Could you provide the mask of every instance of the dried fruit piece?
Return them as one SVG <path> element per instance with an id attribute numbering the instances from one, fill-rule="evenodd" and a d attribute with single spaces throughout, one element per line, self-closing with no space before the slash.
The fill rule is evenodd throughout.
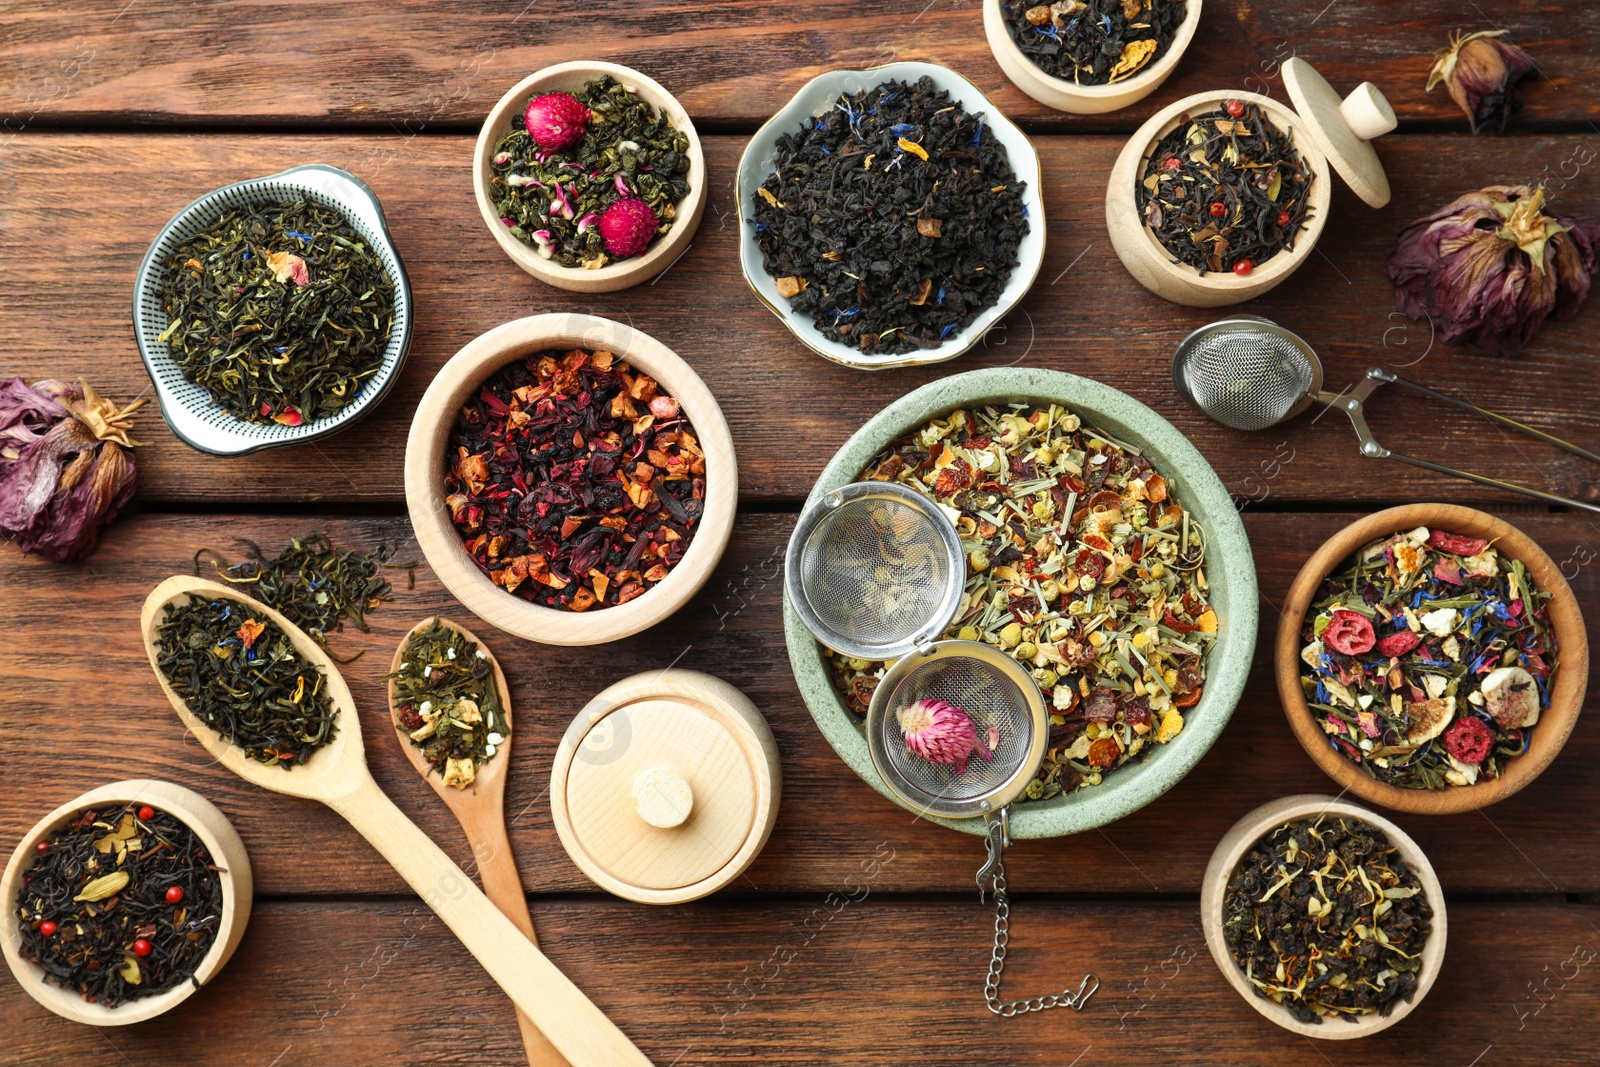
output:
<path id="1" fill-rule="evenodd" d="M 1385 637 L 1377 642 L 1376 647 L 1380 654 L 1390 658 L 1402 656 L 1412 651 L 1420 644 L 1421 637 L 1416 633 L 1408 629 L 1395 632 Z"/>
<path id="2" fill-rule="evenodd" d="M 1540 717 L 1541 707 L 1540 693 L 1534 678 L 1527 670 L 1519 666 L 1507 666 L 1491 671 L 1483 680 L 1481 687 L 1486 709 L 1504 730 L 1534 726 Z"/>
<path id="3" fill-rule="evenodd" d="M 1331 620 L 1322 635 L 1323 642 L 1336 651 L 1346 655 L 1358 655 L 1373 649 L 1376 639 L 1371 621 L 1358 612 L 1343 609 L 1334 611 Z"/>
<path id="4" fill-rule="evenodd" d="M 1489 755 L 1493 741 L 1493 735 L 1488 725 L 1479 719 L 1468 716 L 1456 720 L 1443 734 L 1441 742 L 1452 757 L 1466 764 L 1479 764 Z"/>

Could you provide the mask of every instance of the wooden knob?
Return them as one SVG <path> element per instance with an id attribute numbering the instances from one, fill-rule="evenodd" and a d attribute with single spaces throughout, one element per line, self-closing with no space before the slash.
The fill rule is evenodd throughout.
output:
<path id="1" fill-rule="evenodd" d="M 664 767 L 654 767 L 640 773 L 634 780 L 631 791 L 635 812 L 646 823 L 656 828 L 669 829 L 682 825 L 693 811 L 693 791 L 687 780 L 675 769 Z"/>
<path id="2" fill-rule="evenodd" d="M 1397 119 L 1391 106 L 1380 90 L 1372 82 L 1363 82 L 1342 101 L 1339 109 L 1341 117 L 1353 133 L 1362 140 L 1368 141 L 1394 130 L 1397 125 Z"/>

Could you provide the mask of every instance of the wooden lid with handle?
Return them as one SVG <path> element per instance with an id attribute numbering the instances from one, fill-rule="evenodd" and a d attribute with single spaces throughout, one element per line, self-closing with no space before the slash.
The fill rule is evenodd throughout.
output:
<path id="1" fill-rule="evenodd" d="M 1281 65 L 1285 87 L 1313 142 L 1350 186 L 1370 207 L 1383 208 L 1391 198 L 1390 183 L 1371 141 L 1397 127 L 1397 119 L 1385 96 L 1370 82 L 1364 82 L 1342 100 L 1324 77 L 1304 60 L 1294 56 Z"/>
<path id="2" fill-rule="evenodd" d="M 592 881 L 616 895 L 644 903 L 678 903 L 706 896 L 737 878 L 763 848 L 776 818 L 781 781 L 777 750 L 769 727 L 749 699 L 728 683 L 698 672 L 671 669 L 644 673 L 615 684 L 593 699 L 571 724 L 555 756 L 550 790 L 553 821 L 567 853 Z"/>

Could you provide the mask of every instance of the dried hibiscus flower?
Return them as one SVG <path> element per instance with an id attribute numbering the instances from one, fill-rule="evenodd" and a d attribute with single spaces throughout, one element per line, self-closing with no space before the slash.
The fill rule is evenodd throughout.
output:
<path id="1" fill-rule="evenodd" d="M 1415 320 L 1429 319 L 1444 343 L 1459 343 L 1480 354 L 1519 355 L 1547 318 L 1566 319 L 1577 312 L 1587 297 L 1596 267 L 1595 249 L 1600 242 L 1600 226 L 1545 214 L 1546 190 L 1523 185 L 1497 185 L 1469 193 L 1407 227 L 1400 233 L 1387 265 L 1400 311 Z"/>
<path id="2" fill-rule="evenodd" d="M 1523 82 L 1537 72 L 1536 64 L 1524 49 L 1501 38 L 1507 31 L 1495 30 L 1457 36 L 1448 47 L 1438 52 L 1426 86 L 1430 92 L 1443 81 L 1450 96 L 1468 116 L 1471 130 L 1475 134 L 1486 127 L 1503 133 L 1511 115 L 1522 108 Z"/>
<path id="3" fill-rule="evenodd" d="M 111 520 L 134 496 L 136 477 L 130 415 L 146 402 L 141 398 L 122 408 L 99 396 L 92 387 L 47 380 L 29 386 L 19 377 L 0 382 L 0 533 L 16 539 L 24 553 L 37 552 L 59 563 L 81 559 L 94 549 L 100 527 Z"/>

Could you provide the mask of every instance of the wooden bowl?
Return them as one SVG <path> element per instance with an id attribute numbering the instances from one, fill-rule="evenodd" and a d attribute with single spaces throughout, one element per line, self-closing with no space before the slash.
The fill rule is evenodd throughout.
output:
<path id="1" fill-rule="evenodd" d="M 985 35 L 996 60 L 1009 79 L 1028 96 L 1049 107 L 1074 114 L 1099 114 L 1120 110 L 1146 97 L 1167 79 L 1192 41 L 1200 19 L 1201 0 L 1187 0 L 1185 17 L 1166 52 L 1135 75 L 1114 84 L 1085 86 L 1047 74 L 1023 52 L 1011 35 L 1002 10 L 1007 2 L 1023 2 L 1023 7 L 1032 6 L 1021 0 L 984 0 L 983 12 Z"/>
<path id="2" fill-rule="evenodd" d="M 1127 271 L 1152 293 L 1177 303 L 1199 307 L 1227 306 L 1249 300 L 1276 287 L 1307 261 L 1327 224 L 1335 170 L 1371 206 L 1382 207 L 1390 197 L 1389 182 L 1369 141 L 1394 128 L 1396 119 L 1385 97 L 1368 81 L 1342 99 L 1307 62 L 1293 57 L 1283 65 L 1284 80 L 1297 111 L 1261 94 L 1220 90 L 1188 96 L 1155 114 L 1130 139 L 1113 166 L 1106 196 L 1106 219 L 1113 247 Z M 1174 259 L 1149 228 L 1137 208 L 1136 184 L 1144 178 L 1155 143 L 1194 114 L 1213 111 L 1232 99 L 1258 105 L 1272 123 L 1290 135 L 1314 177 L 1309 193 L 1310 210 L 1292 248 L 1280 251 L 1247 275 L 1199 271 Z"/>
<path id="3" fill-rule="evenodd" d="M 976 85 L 949 68 L 928 62 L 898 62 L 865 69 L 834 69 L 812 79 L 754 134 L 741 156 L 735 182 L 736 209 L 740 212 L 740 263 L 745 279 L 759 300 L 805 345 L 829 361 L 861 370 L 875 370 L 940 363 L 958 357 L 977 345 L 992 326 L 1006 316 L 1024 297 L 1042 268 L 1047 232 L 1039 158 L 1028 136 L 993 106 Z M 1015 176 L 1026 185 L 1023 197 L 1031 228 L 1018 244 L 1018 261 L 995 304 L 978 314 L 971 323 L 934 347 L 902 353 L 869 353 L 822 335 L 811 316 L 793 311 L 789 300 L 778 293 L 775 278 L 766 270 L 753 221 L 746 215 L 752 196 L 774 169 L 778 139 L 830 110 L 842 94 L 860 92 L 894 79 L 914 82 L 925 75 L 969 113 L 983 113 L 988 130 L 1005 148 Z"/>
<path id="4" fill-rule="evenodd" d="M 1369 802 L 1395 810 L 1421 814 L 1452 814 L 1478 809 L 1505 799 L 1533 781 L 1551 762 L 1567 740 L 1581 712 L 1588 679 L 1588 642 L 1579 606 L 1559 568 L 1531 538 L 1503 520 L 1473 509 L 1449 504 L 1415 504 L 1386 509 L 1350 524 L 1323 544 L 1302 567 L 1282 605 L 1275 649 L 1275 668 L 1280 699 L 1291 728 L 1309 755 L 1339 786 Z M 1432 791 L 1408 789 L 1375 780 L 1332 746 L 1312 715 L 1301 688 L 1300 629 L 1325 576 L 1356 551 L 1374 539 L 1424 526 L 1491 540 L 1502 553 L 1523 562 L 1538 588 L 1551 594 L 1547 612 L 1558 644 L 1559 666 L 1549 705 L 1533 729 L 1527 752 L 1508 761 L 1503 775 L 1492 781 Z"/>
<path id="5" fill-rule="evenodd" d="M 598 61 L 573 61 L 548 66 L 524 78 L 504 94 L 487 116 L 479 134 L 473 160 L 473 189 L 481 215 L 498 245 L 523 271 L 553 286 L 583 294 L 622 290 L 650 279 L 674 263 L 689 246 L 702 217 L 706 201 L 707 174 L 701 141 L 687 112 L 671 94 L 654 80 L 624 65 Z M 585 83 L 607 74 L 623 84 L 636 88 L 638 95 L 668 117 L 674 127 L 688 136 L 690 164 L 688 195 L 677 206 L 677 219 L 670 232 L 653 243 L 644 254 L 613 262 L 594 270 L 567 267 L 540 257 L 534 247 L 516 239 L 501 219 L 490 191 L 493 174 L 490 162 L 496 142 L 511 130 L 511 118 L 523 112 L 530 97 L 543 92 L 580 90 Z"/>
<path id="6" fill-rule="evenodd" d="M 1264 804 L 1243 817 L 1224 836 L 1215 849 L 1202 880 L 1200 907 L 1203 933 L 1214 960 L 1226 980 L 1263 1016 L 1286 1029 L 1306 1037 L 1341 1040 L 1365 1037 L 1397 1024 L 1422 1002 L 1439 974 L 1446 948 L 1448 926 L 1443 890 L 1426 855 L 1410 837 L 1387 819 L 1348 801 L 1317 795 L 1295 795 Z M 1223 907 L 1227 884 L 1241 858 L 1260 838 L 1282 824 L 1323 814 L 1356 818 L 1382 830 L 1417 877 L 1433 910 L 1430 935 L 1423 949 L 1417 989 L 1411 1000 L 1398 1002 L 1388 1016 L 1373 1014 L 1359 1017 L 1355 1023 L 1329 1019 L 1313 1025 L 1295 1020 L 1282 1006 L 1258 994 L 1234 960 L 1223 938 Z"/>
<path id="7" fill-rule="evenodd" d="M 95 1026 L 119 1026 L 151 1019 L 177 1006 L 214 977 L 235 951 L 245 931 L 253 901 L 253 880 L 250 864 L 241 839 L 222 811 L 192 790 L 170 783 L 143 778 L 111 783 L 91 790 L 59 807 L 39 821 L 18 843 L 0 879 L 0 944 L 10 968 L 25 991 L 47 1009 L 68 1020 Z M 224 908 L 214 942 L 195 973 L 193 982 L 184 982 L 163 993 L 125 1002 L 116 1008 L 84 1001 L 79 993 L 45 982 L 43 968 L 21 957 L 18 947 L 21 937 L 15 902 L 23 873 L 33 865 L 36 845 L 86 809 L 135 801 L 144 802 L 174 815 L 200 838 L 219 870 Z"/>
<path id="8" fill-rule="evenodd" d="M 479 336 L 454 355 L 431 382 L 417 408 L 406 445 L 405 474 L 407 507 L 418 542 L 430 566 L 461 603 L 494 626 L 528 640 L 555 645 L 592 645 L 618 640 L 661 622 L 688 601 L 705 583 L 728 545 L 737 505 L 738 473 L 732 438 L 716 400 L 692 368 L 668 348 L 646 334 L 611 320 L 579 314 L 547 314 L 510 321 Z M 705 452 L 707 493 L 700 525 L 686 553 L 663 581 L 628 603 L 580 613 L 535 605 L 493 584 L 470 557 L 450 517 L 443 488 L 449 435 L 461 407 L 493 373 L 511 362 L 547 349 L 565 350 L 577 347 L 608 351 L 658 380 L 665 392 L 678 400 Z"/>

